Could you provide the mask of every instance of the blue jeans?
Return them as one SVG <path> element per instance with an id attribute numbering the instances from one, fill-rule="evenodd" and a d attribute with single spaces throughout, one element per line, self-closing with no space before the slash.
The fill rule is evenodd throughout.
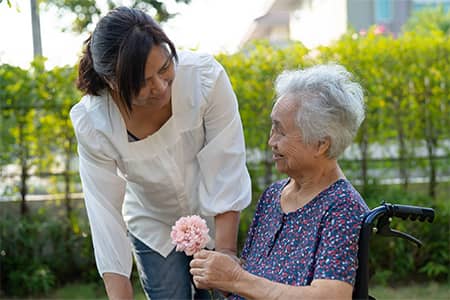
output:
<path id="1" fill-rule="evenodd" d="M 192 282 L 192 276 L 189 272 L 189 264 L 193 257 L 187 255 L 183 252 L 176 252 L 175 249 L 165 258 L 129 233 L 129 236 L 134 248 L 134 253 L 141 283 L 147 298 L 154 300 L 171 299 L 169 300 L 200 299 L 211 299 L 210 293 L 206 290 L 196 289 Z M 194 295 L 192 292 L 192 287 L 194 287 Z"/>

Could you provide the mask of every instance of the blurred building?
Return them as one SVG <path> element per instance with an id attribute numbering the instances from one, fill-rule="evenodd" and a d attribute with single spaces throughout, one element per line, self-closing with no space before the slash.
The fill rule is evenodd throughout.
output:
<path id="1" fill-rule="evenodd" d="M 241 42 L 241 46 L 252 40 L 259 39 L 267 39 L 275 44 L 282 45 L 291 40 L 297 40 L 302 42 L 308 47 L 314 47 L 318 45 L 326 45 L 337 39 L 351 27 L 357 31 L 366 30 L 371 26 L 377 24 L 396 35 L 401 31 L 402 26 L 411 14 L 415 11 L 443 4 L 446 9 L 450 9 L 450 0 L 273 0 L 265 14 L 255 20 Z"/>

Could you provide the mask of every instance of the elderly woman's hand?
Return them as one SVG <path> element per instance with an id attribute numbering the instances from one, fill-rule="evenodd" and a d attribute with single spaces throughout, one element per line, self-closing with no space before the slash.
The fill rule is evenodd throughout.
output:
<path id="1" fill-rule="evenodd" d="M 212 251 L 202 250 L 194 255 L 194 259 L 190 262 L 190 271 L 193 276 L 194 283 L 197 287 L 202 289 L 211 288 L 219 289 L 225 291 L 232 291 L 232 289 L 234 282 L 238 281 L 241 275 L 244 271 L 239 264 L 239 259 L 223 253 Z"/>

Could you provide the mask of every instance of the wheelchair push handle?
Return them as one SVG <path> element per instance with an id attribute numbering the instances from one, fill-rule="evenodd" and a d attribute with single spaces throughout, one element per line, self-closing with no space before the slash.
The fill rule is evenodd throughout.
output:
<path id="1" fill-rule="evenodd" d="M 409 234 L 395 230 L 390 228 L 390 225 L 392 217 L 398 217 L 404 220 L 419 221 L 423 222 L 427 221 L 431 223 L 434 219 L 434 210 L 431 208 L 422 207 L 406 205 L 394 204 L 383 202 L 381 206 L 374 210 L 373 218 L 370 218 L 372 223 L 378 217 L 378 221 L 375 229 L 377 233 L 384 236 L 388 236 L 402 238 L 414 243 L 419 247 L 422 247 L 422 242 L 413 236 Z"/>
<path id="2" fill-rule="evenodd" d="M 394 217 L 398 217 L 404 220 L 409 219 L 412 221 L 418 221 L 423 222 L 427 221 L 432 224 L 435 214 L 433 209 L 425 207 L 413 206 L 408 205 L 390 204 L 385 203 L 384 205 L 387 206 L 388 214 Z"/>

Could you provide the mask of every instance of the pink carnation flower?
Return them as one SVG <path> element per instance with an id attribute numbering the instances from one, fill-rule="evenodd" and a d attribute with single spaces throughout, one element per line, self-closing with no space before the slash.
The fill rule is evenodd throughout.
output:
<path id="1" fill-rule="evenodd" d="M 209 231 L 205 220 L 200 217 L 196 215 L 191 216 L 183 217 L 176 221 L 175 226 L 172 226 L 172 230 L 170 235 L 173 243 L 176 247 L 176 251 L 184 251 L 186 255 L 190 256 L 203 249 L 210 240 Z"/>

